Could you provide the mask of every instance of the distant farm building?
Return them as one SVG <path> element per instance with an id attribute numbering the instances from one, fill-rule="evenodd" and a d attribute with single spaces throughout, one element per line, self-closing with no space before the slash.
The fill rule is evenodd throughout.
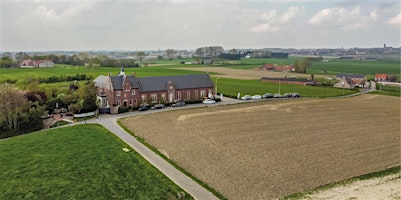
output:
<path id="1" fill-rule="evenodd" d="M 295 68 L 293 64 L 280 66 L 279 65 L 271 64 L 264 64 L 266 65 L 262 65 L 264 66 L 258 69 L 262 70 L 282 72 L 294 72 L 295 70 Z"/>
<path id="2" fill-rule="evenodd" d="M 365 75 L 359 74 L 337 74 L 336 77 L 337 83 L 333 85 L 334 87 L 341 88 L 349 88 L 362 87 L 364 86 L 367 79 L 366 79 Z"/>
<path id="3" fill-rule="evenodd" d="M 379 82 L 386 81 L 387 81 L 388 77 L 388 75 L 386 74 L 375 74 L 374 80 Z"/>
<path id="4" fill-rule="evenodd" d="M 43 68 L 48 67 L 54 67 L 55 65 L 55 63 L 53 61 L 49 60 L 25 60 L 21 63 L 21 67 L 24 68 L 40 68 L 38 67 L 42 68 L 43 66 Z"/>
<path id="5" fill-rule="evenodd" d="M 281 83 L 286 84 L 303 85 L 316 85 L 316 84 L 315 80 L 300 79 L 294 78 L 288 78 L 286 77 L 282 78 L 278 78 L 262 77 L 261 80 L 263 82 Z"/>

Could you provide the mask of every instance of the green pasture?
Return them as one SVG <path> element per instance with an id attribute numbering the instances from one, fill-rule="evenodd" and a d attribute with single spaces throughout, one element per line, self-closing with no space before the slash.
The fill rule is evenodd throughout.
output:
<path id="1" fill-rule="evenodd" d="M 127 153 L 121 149 L 130 147 L 99 125 L 77 125 L 77 126 L 62 128 L 0 140 L 0 199 L 176 199 L 177 193 L 184 191 L 176 185 L 133 150 Z M 185 199 L 193 199 L 187 194 Z"/>
<path id="2" fill-rule="evenodd" d="M 236 97 L 239 92 L 240 96 L 249 95 L 253 95 L 257 94 L 262 95 L 266 93 L 273 93 L 271 94 L 279 93 L 279 89 L 281 94 L 288 93 L 299 93 L 303 97 L 332 97 L 345 95 L 352 94 L 358 92 L 357 90 L 344 89 L 340 88 L 325 87 L 315 86 L 310 86 L 296 85 L 290 84 L 262 82 L 258 80 L 242 80 L 221 78 L 217 80 L 217 92 L 227 96 Z M 216 79 L 212 79 L 214 82 L 216 87 Z"/>
<path id="3" fill-rule="evenodd" d="M 327 62 L 322 62 L 318 61 L 312 62 L 312 67 L 308 68 L 307 73 L 314 74 L 329 74 L 334 75 L 340 73 L 348 73 L 359 74 L 372 75 L 379 74 L 400 75 L 400 63 L 381 61 L 369 61 L 347 60 L 338 60 L 334 59 Z"/>
<path id="4" fill-rule="evenodd" d="M 0 83 L 8 80 L 15 81 L 31 78 L 45 78 L 55 76 L 59 77 L 62 76 L 73 76 L 77 74 L 85 74 L 93 79 L 100 75 L 107 75 L 109 72 L 112 75 L 117 75 L 121 68 L 101 67 L 93 69 L 88 69 L 82 66 L 61 65 L 57 65 L 53 68 L 0 68 Z M 131 68 L 124 68 L 125 74 L 132 74 L 135 72 L 138 77 L 151 76 L 165 76 L 173 75 L 196 74 L 202 73 L 202 72 L 183 70 L 171 69 L 172 66 L 167 67 L 165 66 L 155 66 L 151 67 Z"/>

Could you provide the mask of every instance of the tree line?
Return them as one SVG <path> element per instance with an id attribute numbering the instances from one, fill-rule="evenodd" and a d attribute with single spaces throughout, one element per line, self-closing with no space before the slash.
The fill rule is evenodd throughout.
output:
<path id="1" fill-rule="evenodd" d="M 6 53 L 1 57 L 0 62 L 0 68 L 6 68 L 19 67 L 23 61 L 28 59 L 35 60 L 50 60 L 57 64 L 61 64 L 81 66 L 92 67 L 119 67 L 123 66 L 128 68 L 141 66 L 138 64 L 136 59 L 119 59 L 111 58 L 105 55 L 91 56 L 87 53 L 82 52 L 78 54 L 70 55 L 57 55 L 53 54 L 43 55 L 37 55 L 31 56 L 24 52 L 17 52 L 14 56 L 10 53 Z"/>

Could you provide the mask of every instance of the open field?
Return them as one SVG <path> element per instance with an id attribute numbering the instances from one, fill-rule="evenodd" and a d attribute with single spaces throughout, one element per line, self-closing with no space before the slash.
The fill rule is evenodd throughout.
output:
<path id="1" fill-rule="evenodd" d="M 178 68 L 176 69 L 181 69 L 198 71 L 209 72 L 217 73 L 218 74 L 213 76 L 224 78 L 239 79 L 247 80 L 258 79 L 258 80 L 263 77 L 270 77 L 281 78 L 285 75 L 288 77 L 292 76 L 296 76 L 298 78 L 310 78 L 311 74 L 289 73 L 282 72 L 268 71 L 247 70 L 245 69 L 236 69 L 224 67 L 219 67 L 215 66 L 217 67 L 196 67 Z M 317 78 L 324 78 L 328 76 L 322 75 L 318 75 L 314 77 Z"/>
<path id="2" fill-rule="evenodd" d="M 125 152 L 121 149 L 130 147 L 99 125 L 78 125 L 71 127 L 57 129 L 0 140 L 0 199 L 176 199 L 177 193 L 184 191 L 134 151 Z M 192 199 L 187 193 L 185 199 Z"/>
<path id="3" fill-rule="evenodd" d="M 229 199 L 271 199 L 315 188 L 319 186 L 399 165 L 400 165 L 400 97 L 374 95 L 363 95 L 352 98 L 336 99 L 305 99 L 270 101 L 193 109 L 179 110 L 139 116 L 123 119 L 121 123 L 154 146 L 187 171 L 221 193 Z"/>

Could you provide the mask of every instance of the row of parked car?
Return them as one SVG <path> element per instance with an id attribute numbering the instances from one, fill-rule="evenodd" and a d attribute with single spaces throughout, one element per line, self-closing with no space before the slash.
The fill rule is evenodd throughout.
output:
<path id="1" fill-rule="evenodd" d="M 249 95 L 245 95 L 242 97 L 240 98 L 243 100 L 249 100 L 254 99 L 252 100 L 260 99 L 277 98 L 298 98 L 301 96 L 297 93 L 286 93 L 282 95 L 277 93 L 273 95 L 272 93 L 267 93 L 263 95 L 255 95 L 251 96 Z"/>
<path id="2" fill-rule="evenodd" d="M 150 105 L 141 105 L 138 109 L 138 111 L 145 111 L 150 109 L 153 110 L 160 109 L 164 109 L 166 106 L 163 104 L 156 104 L 151 107 L 148 106 Z M 171 105 L 173 107 L 180 107 L 185 106 L 185 102 L 184 101 L 180 101 Z"/>

